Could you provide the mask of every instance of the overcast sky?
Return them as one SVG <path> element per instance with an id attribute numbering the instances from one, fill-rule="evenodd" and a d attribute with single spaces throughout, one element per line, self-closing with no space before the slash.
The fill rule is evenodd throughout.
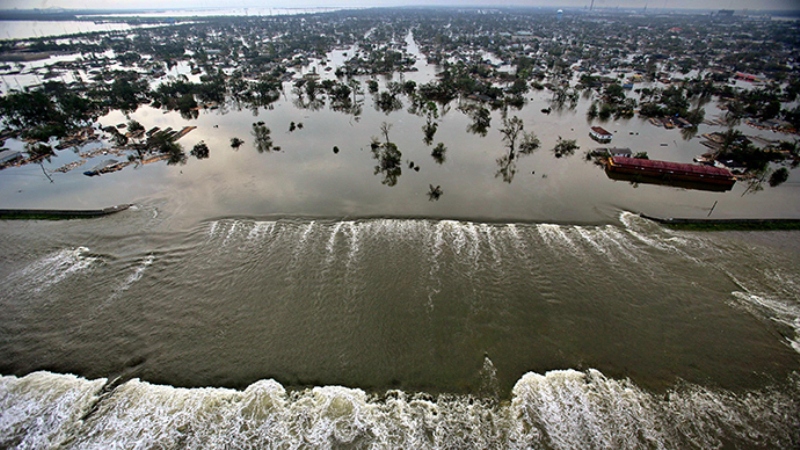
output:
<path id="1" fill-rule="evenodd" d="M 542 6 L 580 8 L 588 6 L 591 0 L 467 0 L 277 0 L 0 0 L 0 8 L 5 9 L 18 8 L 22 9 L 55 7 L 77 9 L 82 8 L 105 9 L 177 8 L 203 7 L 235 8 L 250 7 L 268 8 L 295 7 L 361 7 L 384 6 L 431 5 L 509 6 Z M 774 10 L 800 10 L 800 0 L 621 0 L 595 0 L 595 7 L 607 8 L 624 7 L 644 8 L 645 4 L 649 9 L 664 8 L 678 8 Z"/>

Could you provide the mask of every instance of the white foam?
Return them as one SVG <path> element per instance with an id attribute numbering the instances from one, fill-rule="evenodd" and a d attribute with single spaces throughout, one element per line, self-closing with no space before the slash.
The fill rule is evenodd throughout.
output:
<path id="1" fill-rule="evenodd" d="M 307 241 L 308 237 L 311 233 L 314 227 L 316 222 L 315 221 L 311 221 L 306 227 L 302 233 L 300 240 L 300 243 L 303 244 Z"/>
<path id="2" fill-rule="evenodd" d="M 606 246 L 602 245 L 602 233 L 596 228 L 581 227 L 579 226 L 575 228 L 575 229 L 580 237 L 592 247 L 598 253 L 608 258 L 614 259 L 614 255 L 610 253 Z"/>
<path id="3" fill-rule="evenodd" d="M 551 249 L 555 250 L 557 255 L 560 254 L 562 249 L 566 249 L 567 251 L 575 256 L 579 257 L 583 256 L 583 253 L 570 237 L 566 233 L 563 227 L 555 224 L 539 224 L 536 226 L 540 235 L 544 241 Z"/>
<path id="4" fill-rule="evenodd" d="M 97 400 L 104 379 L 90 382 L 70 376 L 38 373 L 21 378 L 0 377 L 0 438 L 20 439 L 17 448 L 102 449 L 111 448 L 377 448 L 542 448 L 565 449 L 603 448 L 624 449 L 720 448 L 725 440 L 731 439 L 740 448 L 790 448 L 800 420 L 797 416 L 799 380 L 793 379 L 783 386 L 786 392 L 772 390 L 739 394 L 687 385 L 655 397 L 627 380 L 612 380 L 595 370 L 584 372 L 566 370 L 525 374 L 514 386 L 510 404 L 463 395 L 444 394 L 437 397 L 391 390 L 382 398 L 369 395 L 360 389 L 326 386 L 290 392 L 273 380 L 260 380 L 243 391 L 218 388 L 183 389 L 130 380 L 103 397 L 85 421 L 80 420 Z M 486 357 L 481 374 L 491 392 L 497 376 L 494 364 Z"/>
<path id="5" fill-rule="evenodd" d="M 452 247 L 454 252 L 459 255 L 465 246 L 467 239 L 462 226 L 458 221 L 447 220 L 441 222 L 445 230 L 452 240 Z"/>
<path id="6" fill-rule="evenodd" d="M 12 446 L 16 449 L 35 449 L 56 448 L 74 432 L 80 424 L 80 420 L 96 400 L 106 379 L 99 379 L 90 381 L 70 375 L 58 375 L 47 372 L 35 372 L 21 378 L 6 376 L 0 377 L 0 447 Z"/>
<path id="7" fill-rule="evenodd" d="M 755 312 L 762 314 L 774 321 L 780 323 L 793 329 L 795 334 L 793 339 L 786 338 L 794 350 L 800 353 L 800 305 L 795 301 L 778 299 L 746 292 L 735 291 L 731 293 L 741 305 L 751 310 L 755 308 Z"/>
<path id="8" fill-rule="evenodd" d="M 212 240 L 215 236 L 219 223 L 219 221 L 214 221 L 210 223 L 208 233 L 208 238 Z"/>
<path id="9" fill-rule="evenodd" d="M 620 215 L 620 220 L 625 226 L 626 231 L 641 242 L 653 248 L 664 251 L 675 253 L 700 265 L 701 261 L 675 246 L 670 244 L 684 244 L 689 241 L 679 238 L 673 237 L 660 239 L 647 237 L 641 228 L 645 225 L 652 225 L 649 221 L 629 212 L 623 211 Z"/>
<path id="10" fill-rule="evenodd" d="M 340 230 L 343 225 L 343 222 L 337 222 L 333 227 L 326 247 L 328 251 L 329 255 L 332 255 L 334 251 L 336 237 Z"/>
<path id="11" fill-rule="evenodd" d="M 635 262 L 639 262 L 639 258 L 637 255 L 641 253 L 619 229 L 611 225 L 607 225 L 603 230 L 602 236 L 605 241 L 614 246 L 627 258 Z"/>
<path id="12" fill-rule="evenodd" d="M 97 259 L 97 257 L 84 256 L 90 250 L 84 246 L 75 248 L 67 248 L 50 254 L 32 263 L 9 277 L 14 282 L 26 287 L 33 285 L 32 290 L 39 293 L 46 288 L 58 283 L 75 274 L 88 270 Z"/>
<path id="13" fill-rule="evenodd" d="M 481 231 L 486 237 L 486 241 L 488 242 L 492 256 L 495 262 L 499 267 L 502 261 L 502 257 L 496 246 L 495 241 L 493 227 L 486 224 L 481 224 L 480 227 Z"/>
<path id="14" fill-rule="evenodd" d="M 462 226 L 465 232 L 465 233 L 469 238 L 470 244 L 469 253 L 472 257 L 476 265 L 481 255 L 480 246 L 481 239 L 478 233 L 478 231 L 474 223 L 468 222 Z"/>
<path id="15" fill-rule="evenodd" d="M 239 224 L 239 220 L 234 220 L 231 225 L 222 244 L 222 248 L 228 245 L 228 243 L 233 236 Z"/>
<path id="16" fill-rule="evenodd" d="M 512 237 L 512 241 L 514 246 L 519 252 L 524 253 L 527 251 L 527 247 L 525 243 L 519 233 L 518 227 L 514 224 L 507 224 L 505 228 L 506 228 L 508 234 Z"/>
<path id="17" fill-rule="evenodd" d="M 119 287 L 115 289 L 113 295 L 112 293 L 112 298 L 116 298 L 120 294 L 128 289 L 133 284 L 140 280 L 147 268 L 154 262 L 155 258 L 153 255 L 149 255 L 142 260 L 142 261 Z"/>
<path id="18" fill-rule="evenodd" d="M 273 221 L 255 221 L 253 225 L 248 234 L 247 239 L 249 241 L 259 241 L 267 235 L 271 235 L 275 229 L 277 222 Z"/>
<path id="19" fill-rule="evenodd" d="M 345 223 L 348 227 L 350 236 L 350 249 L 348 255 L 348 260 L 347 264 L 348 268 L 352 265 L 356 258 L 359 250 L 359 236 L 360 228 L 358 223 L 351 221 Z"/>
<path id="20" fill-rule="evenodd" d="M 730 439 L 740 444 L 736 447 L 786 448 L 790 445 L 800 420 L 796 415 L 798 400 L 787 394 L 771 391 L 747 393 L 741 395 L 690 385 L 670 391 L 665 397 L 655 397 L 626 380 L 609 379 L 595 369 L 583 372 L 565 370 L 548 372 L 544 375 L 528 372 L 514 386 L 511 416 L 519 418 L 512 431 L 512 440 L 520 446 L 578 449 L 589 448 L 635 449 L 644 448 L 670 449 L 675 448 L 721 448 L 723 441 Z M 787 388 L 796 391 L 798 387 L 795 379 Z"/>

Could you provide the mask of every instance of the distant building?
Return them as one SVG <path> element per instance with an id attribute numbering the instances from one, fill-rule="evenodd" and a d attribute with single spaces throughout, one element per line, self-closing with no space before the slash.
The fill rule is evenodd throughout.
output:
<path id="1" fill-rule="evenodd" d="M 723 17 L 732 17 L 734 14 L 734 10 L 724 9 L 720 9 L 717 13 L 718 16 Z"/>
<path id="2" fill-rule="evenodd" d="M 740 72 L 736 72 L 735 77 L 737 79 L 752 82 L 760 82 L 761 78 L 756 75 L 747 73 Z"/>

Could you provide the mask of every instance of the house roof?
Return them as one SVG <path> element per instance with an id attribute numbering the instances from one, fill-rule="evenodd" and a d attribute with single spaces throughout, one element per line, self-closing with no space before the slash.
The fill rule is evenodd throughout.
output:
<path id="1" fill-rule="evenodd" d="M 592 129 L 591 130 L 598 134 L 612 136 L 612 133 L 611 133 L 603 128 L 598 126 L 594 126 L 590 128 Z"/>

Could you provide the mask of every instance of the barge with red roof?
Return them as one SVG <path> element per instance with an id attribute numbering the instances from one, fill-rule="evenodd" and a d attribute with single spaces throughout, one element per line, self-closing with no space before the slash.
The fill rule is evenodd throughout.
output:
<path id="1" fill-rule="evenodd" d="M 702 189 L 726 191 L 732 189 L 736 180 L 732 173 L 726 169 L 712 166 L 633 158 L 615 156 L 607 159 L 605 169 L 609 177 L 613 178 L 639 182 L 674 185 L 680 187 L 688 187 Z M 611 175 L 621 175 L 624 177 L 617 177 Z"/>

